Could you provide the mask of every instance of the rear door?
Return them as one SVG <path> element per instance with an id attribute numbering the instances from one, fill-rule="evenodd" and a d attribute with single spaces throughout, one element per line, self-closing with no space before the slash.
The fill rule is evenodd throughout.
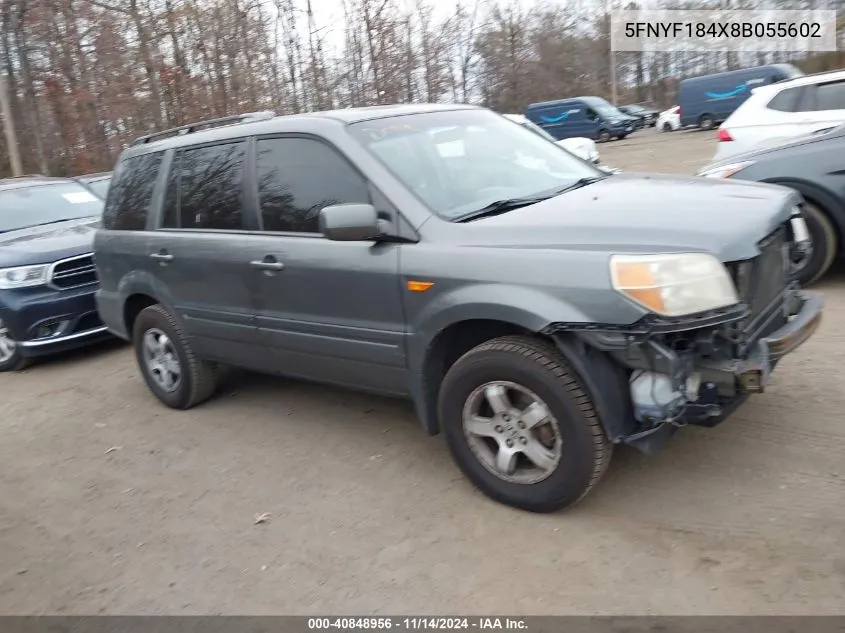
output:
<path id="1" fill-rule="evenodd" d="M 179 150 L 174 156 L 168 177 L 157 230 L 152 233 L 148 245 L 150 269 L 158 282 L 161 296 L 179 316 L 197 351 L 202 357 L 248 367 L 256 367 L 256 358 L 260 353 L 254 311 L 254 299 L 257 288 L 250 262 L 255 256 L 251 249 L 257 240 L 247 232 L 256 227 L 254 209 L 244 187 L 247 165 L 248 141 L 241 139 Z"/>
<path id="2" fill-rule="evenodd" d="M 318 212 L 325 206 L 344 203 L 373 203 L 381 213 L 392 213 L 365 179 L 338 150 L 320 138 L 304 136 L 272 136 L 256 140 L 257 191 L 262 229 L 260 261 L 273 265 L 270 269 L 255 268 L 252 273 L 259 286 L 257 322 L 265 352 L 266 369 L 284 374 L 382 392 L 400 394 L 407 393 L 402 296 L 398 278 L 400 244 L 365 242 L 338 242 L 327 240 L 318 231 Z"/>

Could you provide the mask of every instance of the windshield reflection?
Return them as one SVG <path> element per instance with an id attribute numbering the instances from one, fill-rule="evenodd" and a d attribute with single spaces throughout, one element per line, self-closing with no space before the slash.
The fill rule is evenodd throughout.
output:
<path id="1" fill-rule="evenodd" d="M 350 126 L 352 134 L 432 210 L 443 218 L 453 220 L 500 200 L 531 197 L 553 190 L 563 189 L 585 178 L 606 175 L 532 131 L 488 110 L 472 109 L 409 115 L 361 122 Z"/>

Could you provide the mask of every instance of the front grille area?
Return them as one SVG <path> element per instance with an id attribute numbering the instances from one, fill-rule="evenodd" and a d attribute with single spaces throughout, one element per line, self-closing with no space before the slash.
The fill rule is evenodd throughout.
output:
<path id="1" fill-rule="evenodd" d="M 772 311 L 766 309 L 772 307 L 780 313 L 779 304 L 775 301 L 782 295 L 788 281 L 788 256 L 787 251 L 788 241 L 786 227 L 784 224 L 757 244 L 761 254 L 753 259 L 729 264 L 740 299 L 750 307 L 750 315 L 738 325 L 745 335 L 754 339 L 764 336 L 783 324 L 784 318 L 770 318 Z"/>
<path id="2" fill-rule="evenodd" d="M 66 289 L 79 287 L 97 283 L 96 269 L 94 264 L 92 255 L 88 254 L 59 261 L 54 264 L 51 271 L 51 275 L 49 283 L 54 287 L 60 289 Z"/>

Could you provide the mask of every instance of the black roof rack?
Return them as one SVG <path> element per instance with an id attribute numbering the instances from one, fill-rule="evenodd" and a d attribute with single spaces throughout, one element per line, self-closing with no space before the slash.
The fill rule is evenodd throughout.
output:
<path id="1" fill-rule="evenodd" d="M 135 140 L 134 145 L 138 145 L 152 142 L 152 141 L 179 135 L 189 134 L 203 129 L 256 121 L 260 121 L 272 119 L 277 115 L 272 111 L 259 111 L 207 120 L 172 128 L 162 131 L 139 137 Z"/>

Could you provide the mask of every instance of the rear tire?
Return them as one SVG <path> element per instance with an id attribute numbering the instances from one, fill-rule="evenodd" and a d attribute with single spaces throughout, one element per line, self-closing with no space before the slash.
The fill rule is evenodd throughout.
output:
<path id="1" fill-rule="evenodd" d="M 808 286 L 819 280 L 829 269 L 833 263 L 838 252 L 838 235 L 832 222 L 822 209 L 813 203 L 805 202 L 802 208 L 802 212 L 810 235 L 813 249 L 808 261 L 796 274 L 796 278 L 802 286 Z"/>
<path id="2" fill-rule="evenodd" d="M 699 127 L 703 130 L 707 131 L 712 130 L 715 126 L 715 121 L 711 115 L 706 114 L 701 116 L 699 120 Z"/>
<path id="3" fill-rule="evenodd" d="M 439 417 L 450 452 L 462 472 L 485 494 L 496 501 L 531 512 L 552 512 L 572 505 L 584 497 L 603 475 L 611 458 L 613 446 L 607 439 L 589 396 L 582 387 L 561 353 L 551 344 L 526 336 L 506 336 L 488 341 L 470 350 L 449 369 L 441 385 L 438 406 Z M 507 468 L 513 467 L 513 472 L 502 471 L 499 452 L 504 451 L 507 465 L 507 446 L 515 447 L 508 453 L 517 455 Z M 557 461 L 534 461 L 536 442 L 542 442 L 540 457 L 556 454 Z M 486 414 L 476 414 L 473 404 L 481 396 Z M 487 392 L 491 388 L 505 395 L 502 399 L 491 401 Z M 534 424 L 525 415 L 528 410 L 546 412 L 544 416 L 536 415 Z M 497 414 L 493 401 L 499 402 L 498 409 L 507 413 Z M 474 432 L 480 422 L 482 433 Z M 519 404 L 520 394 L 528 396 Z M 539 402 L 539 407 L 524 402 Z"/>
<path id="4" fill-rule="evenodd" d="M 141 310 L 134 323 L 132 340 L 139 368 L 149 389 L 164 404 L 175 409 L 188 409 L 208 399 L 214 393 L 218 378 L 215 366 L 198 358 L 191 348 L 190 344 L 179 323 L 165 307 L 157 304 Z M 155 360 L 151 359 L 150 343 L 160 346 L 155 348 L 161 352 Z M 166 374 L 171 377 L 178 374 L 178 379 L 172 380 L 168 386 L 162 377 Z"/>
<path id="5" fill-rule="evenodd" d="M 667 122 L 665 122 L 662 127 L 662 131 L 667 133 L 673 131 L 673 128 L 671 124 Z"/>

